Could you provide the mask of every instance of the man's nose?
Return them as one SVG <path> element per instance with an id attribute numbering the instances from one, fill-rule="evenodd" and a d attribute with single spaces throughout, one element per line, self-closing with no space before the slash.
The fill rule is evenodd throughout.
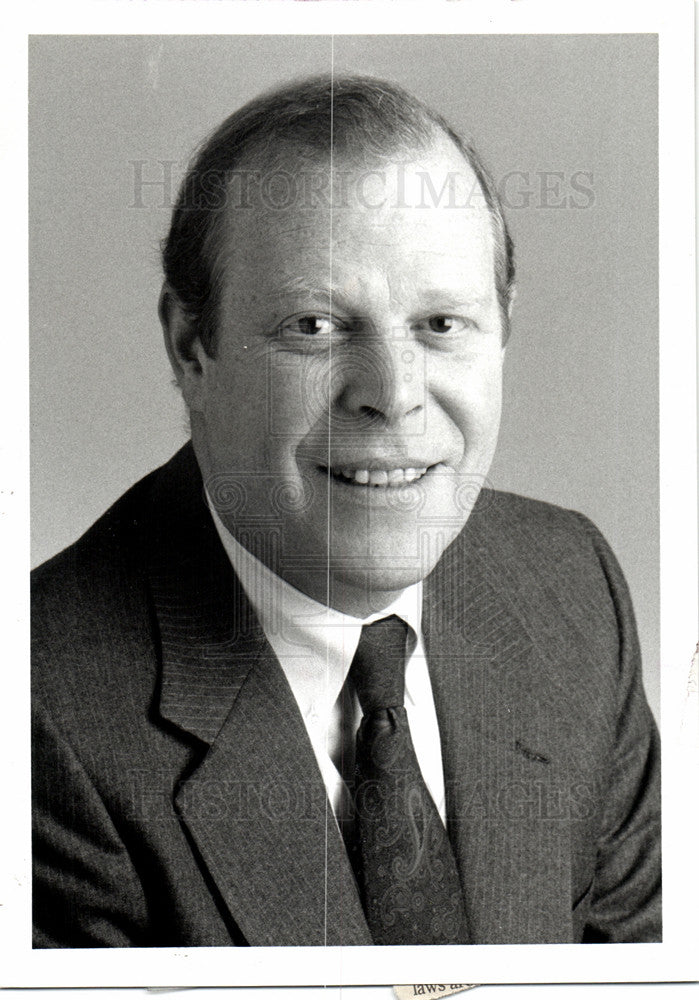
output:
<path id="1" fill-rule="evenodd" d="M 341 388 L 338 398 L 338 405 L 341 412 L 352 418 L 362 417 L 389 426 L 397 425 L 404 419 L 420 412 L 425 403 L 424 359 L 418 345 L 408 340 L 403 330 L 391 330 L 383 334 L 377 333 L 352 344 L 342 361 Z"/>

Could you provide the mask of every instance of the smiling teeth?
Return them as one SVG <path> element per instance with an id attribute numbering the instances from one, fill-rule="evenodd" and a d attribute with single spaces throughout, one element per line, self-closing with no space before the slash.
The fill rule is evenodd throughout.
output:
<path id="1" fill-rule="evenodd" d="M 339 475 L 347 481 L 362 485 L 379 486 L 396 486 L 417 481 L 427 472 L 427 467 L 423 468 L 413 468 L 385 470 L 370 470 L 362 469 L 356 470 L 345 468 L 333 471 L 335 475 Z"/>

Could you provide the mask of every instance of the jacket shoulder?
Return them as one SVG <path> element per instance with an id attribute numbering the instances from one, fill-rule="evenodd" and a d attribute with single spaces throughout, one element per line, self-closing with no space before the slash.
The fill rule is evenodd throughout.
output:
<path id="1" fill-rule="evenodd" d="M 31 576 L 33 622 L 41 634 L 72 620 L 77 627 L 83 621 L 89 622 L 90 612 L 96 605 L 105 604 L 120 591 L 126 577 L 138 572 L 139 539 L 146 500 L 153 477 L 151 473 L 128 490 L 75 542 L 33 570 Z"/>
<path id="2" fill-rule="evenodd" d="M 635 619 L 626 580 L 613 552 L 599 529 L 584 514 L 548 503 L 497 490 L 483 490 L 463 531 L 447 554 L 445 567 L 454 587 L 470 588 L 469 578 L 475 576 L 495 588 L 518 614 L 567 623 L 568 628 L 605 635 L 611 642 L 622 626 L 626 635 L 635 636 Z"/>
<path id="3" fill-rule="evenodd" d="M 503 522 L 511 522 L 524 525 L 531 524 L 557 526 L 566 525 L 570 527 L 579 520 L 588 521 L 583 515 L 576 511 L 548 502 L 511 492 L 489 488 L 485 488 L 481 492 L 474 510 L 475 515 L 485 515 Z"/>
<path id="4" fill-rule="evenodd" d="M 591 520 L 578 511 L 513 493 L 485 488 L 481 493 L 467 526 L 465 542 L 477 545 L 487 544 L 490 550 L 502 549 L 504 554 L 516 554 L 518 563 L 538 562 L 550 571 L 557 566 L 564 572 L 570 570 L 570 560 L 597 563 L 615 559 L 603 535 Z"/>
<path id="5" fill-rule="evenodd" d="M 132 583 L 144 570 L 149 540 L 156 537 L 176 545 L 180 515 L 187 516 L 200 499 L 197 483 L 198 470 L 190 442 L 163 465 L 149 473 L 129 489 L 74 543 L 36 568 L 31 574 L 33 610 L 38 628 L 49 626 L 54 615 L 61 619 L 67 616 L 82 618 L 84 610 L 102 602 L 104 607 L 122 592 L 126 578 Z"/>
<path id="6" fill-rule="evenodd" d="M 140 697 L 133 688 L 152 688 L 155 665 L 145 554 L 151 492 L 160 470 L 155 470 L 124 493 L 77 541 L 35 569 L 31 576 L 32 688 L 36 706 L 43 704 L 56 717 L 70 714 L 70 704 L 89 704 L 93 697 L 109 701 L 111 692 L 115 705 L 124 697 Z"/>

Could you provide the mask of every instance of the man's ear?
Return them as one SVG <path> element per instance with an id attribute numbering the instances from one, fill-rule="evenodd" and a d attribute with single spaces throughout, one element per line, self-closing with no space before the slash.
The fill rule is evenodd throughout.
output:
<path id="1" fill-rule="evenodd" d="M 508 321 L 508 329 L 512 319 L 513 309 L 515 300 L 517 296 L 517 291 L 516 286 L 513 285 L 510 289 L 508 295 L 507 313 Z M 502 355 L 504 360 L 507 345 L 505 342 L 502 347 Z"/>
<path id="2" fill-rule="evenodd" d="M 164 282 L 161 292 L 158 307 L 158 312 L 163 331 L 166 349 L 175 376 L 186 403 L 190 410 L 197 410 L 202 408 L 204 382 L 207 362 L 209 358 L 200 339 L 196 324 L 168 283 Z"/>

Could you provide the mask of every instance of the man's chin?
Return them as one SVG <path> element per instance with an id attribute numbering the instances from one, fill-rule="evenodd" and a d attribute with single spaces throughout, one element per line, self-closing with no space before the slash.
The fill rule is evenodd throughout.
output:
<path id="1" fill-rule="evenodd" d="M 439 554 L 433 553 L 432 558 L 401 559 L 399 553 L 394 553 L 392 559 L 377 563 L 368 561 L 361 565 L 344 566 L 335 562 L 330 566 L 329 581 L 329 596 L 331 605 L 350 614 L 361 617 L 388 606 L 401 592 L 425 579 L 432 571 L 439 560 Z"/>
<path id="2" fill-rule="evenodd" d="M 402 531 L 372 532 L 363 539 L 359 524 L 352 532 L 345 527 L 334 532 L 329 540 L 316 537 L 295 538 L 293 546 L 284 547 L 281 574 L 294 586 L 323 604 L 326 600 L 337 609 L 358 617 L 386 607 L 399 593 L 429 576 L 446 549 L 461 531 L 466 517 L 428 526 L 412 524 L 412 531 L 404 523 Z"/>

